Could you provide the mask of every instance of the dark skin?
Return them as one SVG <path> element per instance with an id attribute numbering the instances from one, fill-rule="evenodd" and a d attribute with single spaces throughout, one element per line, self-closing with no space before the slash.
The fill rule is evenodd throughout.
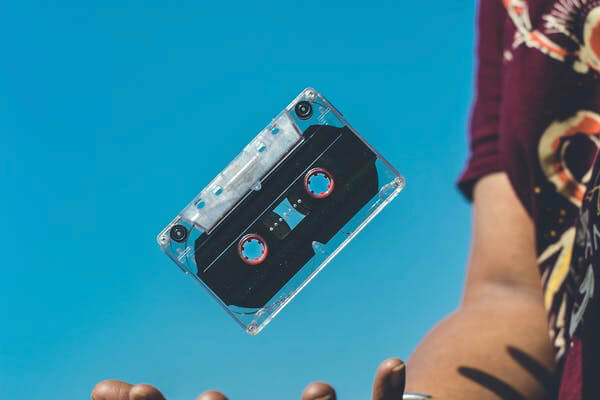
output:
<path id="1" fill-rule="evenodd" d="M 408 380 L 403 362 L 394 358 L 384 361 L 376 371 L 371 400 L 401 400 L 405 385 L 408 391 L 429 393 L 434 399 L 453 400 L 515 400 L 526 399 L 539 400 L 553 398 L 556 388 L 554 357 L 547 332 L 547 325 L 536 255 L 533 223 L 517 198 L 505 173 L 494 173 L 483 178 L 475 185 L 474 193 L 473 232 L 472 247 L 462 302 L 454 312 L 436 326 L 422 341 L 408 361 Z M 132 385 L 117 381 L 104 381 L 97 384 L 92 393 L 93 400 L 164 400 L 157 388 L 147 385 Z M 326 383 L 316 382 L 307 386 L 302 395 L 301 400 L 335 400 L 335 390 Z M 200 395 L 197 400 L 221 400 L 227 398 L 219 392 L 209 391 Z"/>
<path id="2" fill-rule="evenodd" d="M 377 370 L 373 386 L 372 400 L 398 400 L 404 391 L 405 377 L 405 364 L 400 360 L 393 357 L 384 361 Z M 106 380 L 97 384 L 93 390 L 91 396 L 93 400 L 165 400 L 165 398 L 157 388 L 146 384 L 138 384 L 134 385 L 115 380 Z M 301 396 L 301 400 L 336 400 L 335 390 L 328 384 L 321 382 L 315 382 L 308 385 L 304 390 Z M 217 391 L 209 390 L 199 395 L 196 400 L 228 400 L 225 395 Z"/>

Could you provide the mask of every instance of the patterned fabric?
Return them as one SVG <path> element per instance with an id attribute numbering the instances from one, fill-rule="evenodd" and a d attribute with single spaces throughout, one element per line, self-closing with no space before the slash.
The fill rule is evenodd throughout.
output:
<path id="1" fill-rule="evenodd" d="M 471 157 L 458 185 L 467 197 L 471 198 L 473 185 L 481 176 L 498 171 L 506 171 L 518 197 L 534 221 L 539 265 L 549 323 L 549 334 L 563 375 L 560 400 L 587 399 L 600 399 L 600 379 L 591 379 L 594 370 L 600 376 L 600 361 L 595 355 L 594 326 L 599 318 L 595 308 L 594 287 L 598 287 L 600 259 L 596 260 L 596 246 L 600 246 L 600 229 L 596 237 L 591 221 L 600 216 L 600 203 L 595 204 L 600 186 L 595 186 L 594 161 L 600 141 L 600 0 L 480 0 L 477 84 L 477 95 L 472 114 L 470 134 Z M 591 249 L 577 246 L 591 242 Z"/>

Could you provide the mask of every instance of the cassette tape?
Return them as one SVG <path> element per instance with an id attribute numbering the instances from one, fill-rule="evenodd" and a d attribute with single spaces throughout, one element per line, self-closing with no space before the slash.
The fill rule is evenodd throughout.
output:
<path id="1" fill-rule="evenodd" d="M 257 334 L 295 296 L 403 189 L 405 182 L 400 173 L 392 166 L 347 123 L 341 114 L 316 90 L 309 88 L 303 91 L 258 134 L 227 167 L 214 178 L 157 236 L 160 247 L 182 270 L 200 283 L 250 335 Z"/>

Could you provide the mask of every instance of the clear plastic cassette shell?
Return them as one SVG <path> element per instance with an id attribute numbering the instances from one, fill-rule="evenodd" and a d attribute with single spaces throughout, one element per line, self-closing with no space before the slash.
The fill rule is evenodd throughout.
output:
<path id="1" fill-rule="evenodd" d="M 160 247 L 184 272 L 198 281 L 249 334 L 256 335 L 403 189 L 405 181 L 398 171 L 392 166 L 347 123 L 341 114 L 316 90 L 307 87 L 261 131 L 224 170 L 219 173 L 157 236 Z"/>

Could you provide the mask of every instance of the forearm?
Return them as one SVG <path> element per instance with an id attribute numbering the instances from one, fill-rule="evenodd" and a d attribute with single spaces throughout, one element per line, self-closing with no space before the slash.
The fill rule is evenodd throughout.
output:
<path id="1" fill-rule="evenodd" d="M 407 391 L 427 392 L 442 400 L 485 399 L 544 399 L 552 392 L 554 381 L 551 375 L 554 369 L 553 357 L 547 333 L 545 314 L 540 298 L 525 292 L 505 293 L 514 290 L 500 285 L 490 285 L 481 301 L 470 301 L 462 306 L 433 329 L 425 338 L 407 362 Z"/>

